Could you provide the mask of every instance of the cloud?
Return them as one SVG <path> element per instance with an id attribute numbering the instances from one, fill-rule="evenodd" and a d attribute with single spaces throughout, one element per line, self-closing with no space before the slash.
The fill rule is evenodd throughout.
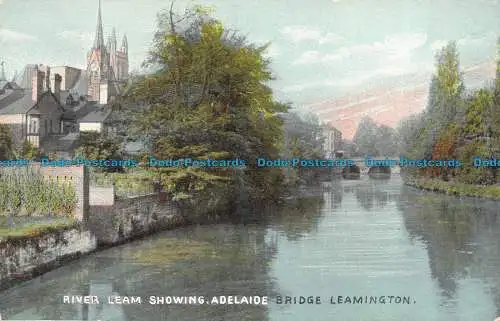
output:
<path id="1" fill-rule="evenodd" d="M 409 57 L 414 50 L 419 48 L 427 42 L 427 35 L 424 33 L 415 33 L 413 34 L 397 34 L 386 37 L 383 42 L 377 42 L 370 44 L 363 44 L 340 48 L 332 52 L 328 52 L 308 51 L 303 53 L 298 59 L 294 61 L 294 64 L 304 64 L 327 63 L 335 62 L 350 58 L 358 58 L 364 60 L 367 58 L 375 58 L 379 60 L 387 60 L 399 59 L 405 57 Z"/>
<path id="2" fill-rule="evenodd" d="M 457 41 L 457 45 L 462 47 L 467 46 L 475 46 L 479 45 L 486 44 L 490 42 L 494 43 L 496 39 L 496 35 L 492 32 L 491 32 L 479 37 L 474 37 L 469 35 L 465 37 L 460 39 Z"/>
<path id="3" fill-rule="evenodd" d="M 445 47 L 448 43 L 448 41 L 442 40 L 437 40 L 433 42 L 432 42 L 430 46 L 432 52 L 436 53 L 438 52 Z"/>
<path id="4" fill-rule="evenodd" d="M 320 44 L 333 43 L 337 43 L 343 41 L 344 37 L 334 33 L 327 33 L 323 35 L 322 32 L 317 29 L 305 26 L 287 26 L 281 31 L 283 35 L 295 43 L 306 41 L 314 41 Z"/>
<path id="5" fill-rule="evenodd" d="M 3 28 L 1 28 L 0 31 L 0 42 L 25 42 L 34 41 L 37 39 L 34 36 L 19 32 Z"/>
<path id="6" fill-rule="evenodd" d="M 73 30 L 66 30 L 61 32 L 60 32 L 56 35 L 60 38 L 66 40 L 74 41 L 82 43 L 83 45 L 90 44 L 92 43 L 94 38 L 94 34 L 90 32 L 84 32 Z"/>
<path id="7" fill-rule="evenodd" d="M 469 35 L 456 41 L 457 46 L 461 47 L 474 46 L 479 46 L 483 45 L 494 44 L 496 41 L 497 36 L 493 32 L 489 32 L 484 35 L 476 37 Z M 437 40 L 432 42 L 430 46 L 433 52 L 437 52 L 447 45 L 449 41 L 443 40 Z"/>

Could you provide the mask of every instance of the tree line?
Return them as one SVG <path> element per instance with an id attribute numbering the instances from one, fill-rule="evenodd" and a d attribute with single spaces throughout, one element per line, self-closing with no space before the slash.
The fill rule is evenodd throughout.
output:
<path id="1" fill-rule="evenodd" d="M 402 121 L 398 129 L 400 154 L 409 158 L 420 159 L 454 159 L 461 160 L 461 168 L 429 168 L 416 171 L 414 175 L 458 181 L 463 183 L 489 185 L 498 182 L 497 167 L 483 167 L 477 168 L 473 166 L 472 158 L 476 156 L 486 159 L 495 159 L 500 153 L 500 61 L 497 57 L 496 77 L 494 82 L 482 88 L 467 91 L 463 81 L 463 73 L 460 68 L 459 53 L 455 42 L 451 42 L 436 54 L 436 67 L 430 85 L 427 105 L 423 113 Z M 497 45 L 500 50 L 500 41 Z"/>
<path id="2" fill-rule="evenodd" d="M 435 68 L 430 84 L 427 104 L 423 112 L 409 117 L 401 121 L 397 128 L 393 129 L 383 125 L 379 126 L 369 116 L 361 120 L 354 138 L 351 153 L 357 156 L 367 155 L 374 156 L 402 156 L 412 159 L 431 159 L 435 160 L 456 159 L 461 161 L 461 168 L 429 168 L 414 170 L 409 174 L 446 180 L 456 180 L 462 183 L 473 184 L 495 184 L 499 179 L 496 168 L 492 167 L 475 168 L 471 159 L 476 156 L 486 159 L 492 159 L 498 156 L 500 151 L 500 108 L 499 104 L 500 82 L 500 63 L 497 57 L 496 76 L 494 82 L 478 89 L 468 90 L 464 84 L 456 42 L 450 42 L 437 53 Z"/>

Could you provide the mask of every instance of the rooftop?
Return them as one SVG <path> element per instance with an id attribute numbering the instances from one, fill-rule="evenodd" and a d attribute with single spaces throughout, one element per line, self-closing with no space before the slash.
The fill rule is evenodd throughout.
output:
<path id="1" fill-rule="evenodd" d="M 23 114 L 29 111 L 36 103 L 32 100 L 31 90 L 16 89 L 16 90 L 7 91 L 4 95 L 0 95 L 0 114 L 4 115 L 9 114 Z"/>
<path id="2" fill-rule="evenodd" d="M 52 135 L 47 137 L 43 142 L 43 146 L 44 152 L 52 152 L 73 151 L 77 147 L 78 141 L 78 137 L 79 139 L 78 133 L 70 133 L 66 135 Z"/>

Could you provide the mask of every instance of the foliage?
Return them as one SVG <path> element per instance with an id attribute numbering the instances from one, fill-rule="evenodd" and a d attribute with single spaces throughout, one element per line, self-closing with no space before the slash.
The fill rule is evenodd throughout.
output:
<path id="1" fill-rule="evenodd" d="M 324 158 L 323 146 L 325 139 L 323 129 L 320 124 L 319 119 L 315 115 L 308 113 L 301 115 L 295 111 L 281 114 L 284 124 L 284 144 L 281 154 L 283 158 L 288 159 L 294 158 L 307 159 L 319 159 Z M 317 169 L 312 170 L 300 168 L 283 170 L 287 183 L 295 184 L 303 181 L 308 182 L 316 179 L 322 172 Z"/>
<path id="2" fill-rule="evenodd" d="M 23 158 L 29 160 L 37 159 L 40 157 L 40 153 L 38 149 L 32 144 L 27 140 L 26 139 L 23 143 L 22 149 L 21 153 Z"/>
<path id="3" fill-rule="evenodd" d="M 360 122 L 354 136 L 353 141 L 357 148 L 360 154 L 375 157 L 380 156 L 375 146 L 377 140 L 377 136 L 378 126 L 370 117 L 364 117 Z"/>
<path id="4" fill-rule="evenodd" d="M 486 185 L 473 185 L 464 183 L 456 182 L 446 182 L 439 179 L 423 178 L 415 179 L 410 177 L 407 182 L 407 184 L 413 186 L 427 190 L 449 194 L 454 195 L 477 197 L 492 199 L 496 200 L 500 199 L 500 187 L 497 185 L 490 186 Z"/>
<path id="5" fill-rule="evenodd" d="M 321 158 L 323 146 L 325 139 L 323 136 L 323 130 L 317 117 L 311 114 L 306 114 L 302 116 L 295 112 L 291 112 L 281 115 L 284 119 L 284 135 L 286 136 L 283 154 L 290 154 L 295 157 L 304 158 Z"/>
<path id="6" fill-rule="evenodd" d="M 449 126 L 439 138 L 436 144 L 433 149 L 432 156 L 432 160 L 445 160 L 454 159 L 456 155 L 455 151 L 457 142 L 457 126 Z M 432 177 L 441 176 L 444 180 L 448 180 L 448 177 L 450 173 L 450 169 L 446 167 L 430 167 L 429 171 Z"/>
<path id="7" fill-rule="evenodd" d="M 208 159 L 220 159 L 237 158 L 251 160 L 263 155 L 273 158 L 277 156 L 282 142 L 282 123 L 276 114 L 287 110 L 287 106 L 274 101 L 271 89 L 266 84 L 272 77 L 267 60 L 262 57 L 267 47 L 247 44 L 242 37 L 224 28 L 220 22 L 209 17 L 207 12 L 197 7 L 187 11 L 185 15 L 179 18 L 171 9 L 160 16 L 159 29 L 155 37 L 155 44 L 148 63 L 156 65 L 157 72 L 137 80 L 129 91 L 129 104 L 136 106 L 137 114 L 132 116 L 134 128 L 130 132 L 139 133 L 146 138 L 152 156 L 158 159 L 185 158 Z M 172 171 L 164 171 L 161 177 L 162 184 L 175 194 L 189 195 L 207 188 L 232 181 L 231 170 L 210 168 L 179 168 Z M 258 197 L 273 195 L 280 177 L 280 170 L 258 170 L 250 169 L 255 164 L 250 164 L 243 174 Z"/>
<path id="8" fill-rule="evenodd" d="M 477 167 L 473 166 L 472 158 L 477 157 L 487 158 L 489 155 L 486 142 L 478 140 L 474 140 L 463 147 L 460 153 L 460 157 L 462 162 L 462 166 L 459 172 L 459 181 L 463 183 L 470 184 L 494 184 L 495 179 L 491 172 L 491 169 L 483 167 Z"/>
<path id="9" fill-rule="evenodd" d="M 0 160 L 8 159 L 12 156 L 13 150 L 12 151 L 13 145 L 9 126 L 4 124 L 0 124 Z"/>
<path id="10" fill-rule="evenodd" d="M 159 172 L 137 168 L 135 169 L 126 169 L 124 173 L 115 172 L 113 173 L 91 170 L 89 175 L 91 184 L 97 186 L 108 186 L 106 187 L 114 186 L 116 197 L 126 197 L 151 194 L 155 192 L 154 185 L 159 179 Z"/>
<path id="11" fill-rule="evenodd" d="M 99 160 L 110 159 L 117 160 L 121 159 L 121 146 L 119 142 L 103 134 L 95 132 L 81 132 L 79 139 L 79 147 L 75 151 L 75 156 L 91 160 Z M 99 169 L 102 171 L 111 172 L 123 171 L 122 167 L 104 167 Z"/>
<path id="12" fill-rule="evenodd" d="M 397 135 L 396 130 L 392 128 L 385 125 L 380 125 L 377 130 L 376 135 L 377 140 L 374 147 L 379 155 L 392 156 L 397 154 Z"/>
<path id="13" fill-rule="evenodd" d="M 460 159 L 462 168 L 450 170 L 446 168 L 441 169 L 433 168 L 420 173 L 431 177 L 439 177 L 444 180 L 453 179 L 461 183 L 491 185 L 497 182 L 497 168 L 474 168 L 472 158 L 478 156 L 484 158 L 495 158 L 500 151 L 500 108 L 497 96 L 497 88 L 481 88 L 466 96 L 459 64 L 458 52 L 455 44 L 451 42 L 436 55 L 436 69 L 429 88 L 429 96 L 426 110 L 421 114 L 401 123 L 398 129 L 400 151 L 403 155 L 416 159 Z"/>
<path id="14" fill-rule="evenodd" d="M 436 55 L 436 71 L 435 76 L 436 96 L 434 97 L 437 108 L 433 105 L 428 107 L 434 107 L 432 110 L 436 112 L 440 117 L 438 118 L 444 127 L 456 119 L 458 112 L 460 112 L 461 98 L 465 88 L 463 82 L 463 73 L 460 71 L 458 50 L 455 42 L 450 42 Z"/>
<path id="15" fill-rule="evenodd" d="M 0 224 L 0 241 L 4 242 L 15 241 L 20 241 L 30 239 L 44 235 L 49 234 L 62 232 L 63 231 L 80 227 L 79 222 L 71 219 L 67 218 L 63 220 L 54 220 L 50 222 L 40 222 L 28 224 L 23 224 L 17 225 L 13 228 L 11 227 L 7 227 L 3 224 Z M 0 215 L 0 219 L 2 218 Z"/>
<path id="16" fill-rule="evenodd" d="M 413 158 L 417 158 L 415 154 L 418 153 L 415 142 L 417 137 L 421 135 L 423 128 L 422 122 L 423 118 L 421 115 L 412 115 L 407 118 L 400 121 L 396 130 L 398 137 L 397 143 L 398 149 L 398 154 L 406 157 L 411 159 Z"/>
<path id="17" fill-rule="evenodd" d="M 397 152 L 397 144 L 398 140 L 396 132 L 394 129 L 384 125 L 378 125 L 369 117 L 364 117 L 360 122 L 352 142 L 356 145 L 357 153 L 361 156 L 370 156 L 374 157 L 381 156 L 394 156 Z"/>
<path id="18" fill-rule="evenodd" d="M 62 182 L 47 181 L 42 177 L 40 173 L 29 167 L 21 168 L 5 168 L 0 170 L 0 215 L 19 215 L 24 214 L 31 215 L 35 214 L 44 215 L 59 215 L 68 216 L 72 215 L 76 207 L 77 197 L 73 186 L 68 183 Z"/>

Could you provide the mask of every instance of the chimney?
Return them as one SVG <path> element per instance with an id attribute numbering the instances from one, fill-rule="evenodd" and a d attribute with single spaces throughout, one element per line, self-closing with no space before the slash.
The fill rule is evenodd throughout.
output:
<path id="1" fill-rule="evenodd" d="M 45 73 L 37 70 L 35 70 L 34 75 L 32 78 L 32 99 L 34 102 L 38 102 L 43 92 L 43 80 L 45 76 Z"/>
<path id="2" fill-rule="evenodd" d="M 106 82 L 107 83 L 102 83 L 100 84 L 100 88 L 99 103 L 104 105 L 108 103 L 109 94 L 108 91 L 108 83 Z"/>
<path id="3" fill-rule="evenodd" d="M 53 77 L 54 78 L 53 82 L 54 86 L 53 91 L 54 94 L 60 102 L 60 93 L 61 89 L 62 77 L 61 75 L 56 73 Z"/>
<path id="4" fill-rule="evenodd" d="M 44 75 L 42 83 L 43 88 L 43 92 L 49 91 L 50 89 L 50 67 L 42 64 L 38 65 L 38 70 L 44 72 Z"/>

